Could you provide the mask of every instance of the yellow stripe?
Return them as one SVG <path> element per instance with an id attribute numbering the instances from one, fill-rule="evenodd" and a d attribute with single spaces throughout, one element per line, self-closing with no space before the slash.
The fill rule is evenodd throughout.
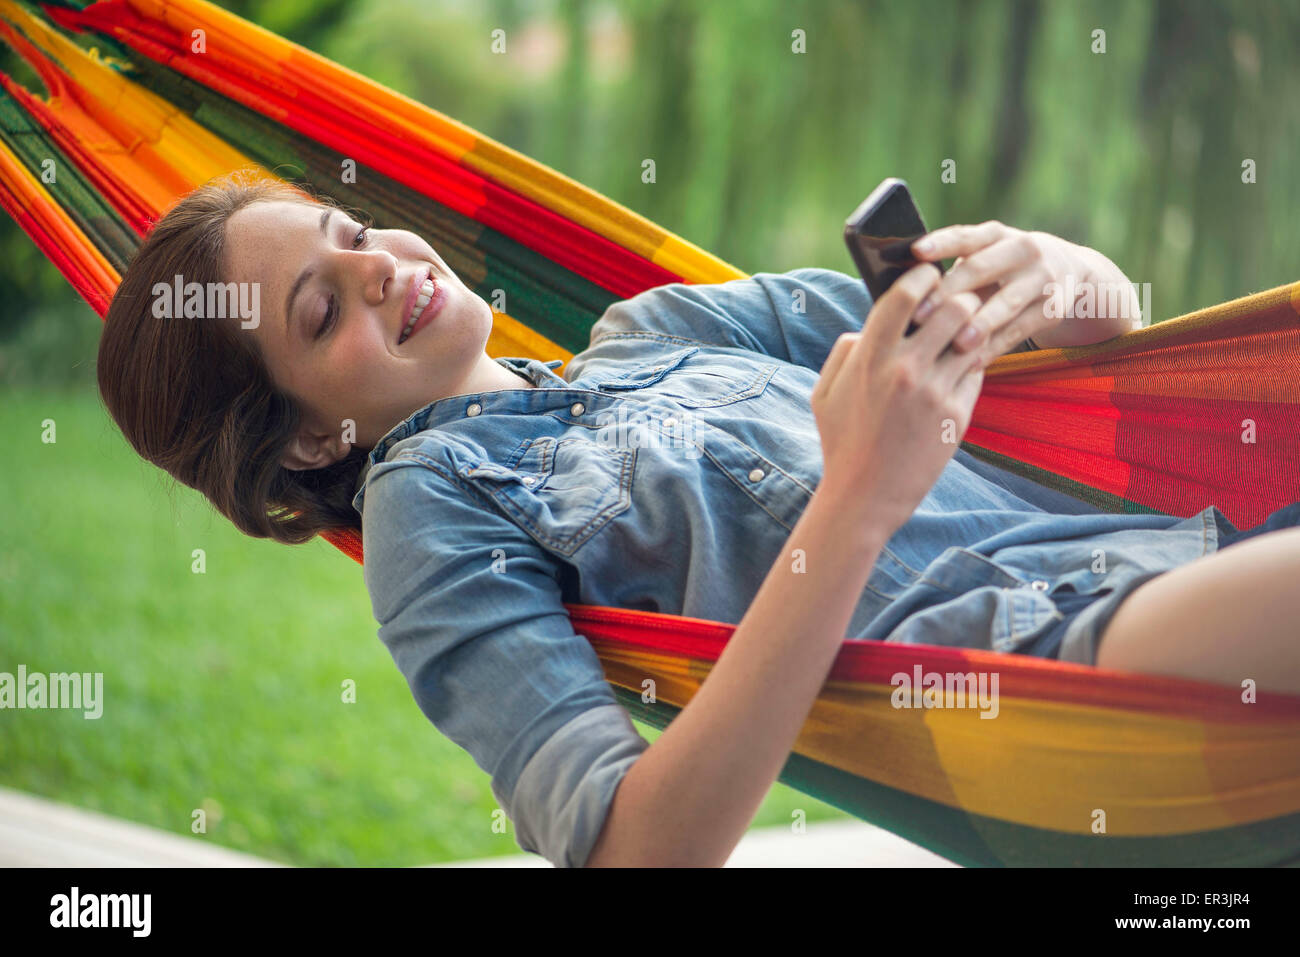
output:
<path id="1" fill-rule="evenodd" d="M 1105 812 L 1105 833 L 1114 836 L 1164 836 L 1232 826 L 1300 812 L 1300 730 L 1294 722 L 1258 722 L 1209 727 L 1202 722 L 1138 712 L 1000 696 L 997 718 L 985 719 L 973 708 L 896 709 L 891 702 L 893 687 L 828 681 L 794 745 L 798 753 L 863 778 L 964 811 L 1014 823 L 1079 835 L 1092 834 L 1096 811 Z M 683 708 L 710 672 L 707 664 L 595 642 L 607 679 L 640 695 L 645 678 L 654 678 L 656 699 Z"/>
<path id="2" fill-rule="evenodd" d="M 533 330 L 518 320 L 504 313 L 498 312 L 494 314 L 494 323 L 486 348 L 487 353 L 494 358 L 505 356 L 519 356 L 543 360 L 562 359 L 565 364 L 555 371 L 561 372 L 573 355 L 545 336 Z"/>
<path id="3" fill-rule="evenodd" d="M 695 283 L 718 283 L 748 277 L 746 273 L 670 233 L 652 258 L 655 263 Z"/>

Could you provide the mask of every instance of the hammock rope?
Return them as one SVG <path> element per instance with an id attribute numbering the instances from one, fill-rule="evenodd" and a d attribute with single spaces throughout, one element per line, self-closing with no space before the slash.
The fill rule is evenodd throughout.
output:
<path id="1" fill-rule="evenodd" d="M 0 0 L 0 36 L 33 67 L 47 91 L 43 98 L 0 75 L 0 203 L 102 318 L 130 254 L 173 201 L 212 177 L 256 165 L 370 213 L 380 226 L 410 229 L 430 240 L 470 289 L 489 300 L 504 291 L 487 352 L 569 361 L 608 304 L 666 282 L 714 283 L 747 274 L 565 176 L 417 102 L 201 0 L 107 0 L 26 5 Z M 1243 705 L 1241 689 L 980 651 L 847 640 L 778 780 L 965 865 L 1294 865 L 1300 862 L 1300 697 L 1271 695 Z M 990 366 L 962 448 L 981 462 L 1109 512 L 1157 512 L 1185 517 L 1212 503 L 1243 529 L 1300 497 L 1300 282 L 1163 321 L 1098 345 L 1005 355 Z M 592 642 L 615 694 L 634 718 L 664 729 L 704 681 L 735 625 L 636 611 L 569 604 L 574 629 Z M 974 708 L 894 708 L 892 677 L 923 673 L 999 673 L 999 717 L 987 722 Z M 342 532 L 325 537 L 356 561 L 362 558 L 359 536 Z M 646 677 L 657 683 L 654 703 L 641 699 Z M 339 176 L 345 160 L 356 163 L 354 183 Z"/>

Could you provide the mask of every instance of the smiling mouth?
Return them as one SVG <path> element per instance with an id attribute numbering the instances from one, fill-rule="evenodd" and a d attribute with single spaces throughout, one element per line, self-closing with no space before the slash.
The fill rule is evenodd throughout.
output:
<path id="1" fill-rule="evenodd" d="M 416 299 L 406 324 L 401 333 L 398 340 L 399 345 L 406 341 L 412 334 L 416 325 L 430 302 L 434 298 L 438 291 L 436 282 L 431 278 L 426 278 L 418 291 Z"/>

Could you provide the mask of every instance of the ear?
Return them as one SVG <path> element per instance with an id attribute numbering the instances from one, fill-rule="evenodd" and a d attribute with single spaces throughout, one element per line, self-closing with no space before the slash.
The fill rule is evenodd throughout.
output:
<path id="1" fill-rule="evenodd" d="M 352 446 L 343 440 L 339 433 L 318 432 L 303 426 L 291 440 L 282 457 L 281 463 L 284 468 L 292 470 L 306 470 L 326 467 L 346 457 Z"/>

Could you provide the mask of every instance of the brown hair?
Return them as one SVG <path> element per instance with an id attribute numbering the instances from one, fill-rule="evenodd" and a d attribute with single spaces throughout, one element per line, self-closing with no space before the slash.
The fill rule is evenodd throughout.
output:
<path id="1" fill-rule="evenodd" d="M 245 534 L 297 545 L 330 528 L 360 528 L 359 515 L 351 505 L 356 481 L 368 451 L 354 447 L 346 458 L 325 468 L 299 471 L 284 468 L 280 462 L 302 418 L 295 402 L 274 384 L 253 336 L 239 334 L 234 320 L 178 320 L 154 316 L 154 283 L 171 283 L 177 275 L 208 290 L 208 283 L 226 282 L 225 227 L 230 215 L 257 201 L 286 201 L 339 206 L 332 200 L 247 168 L 215 179 L 186 195 L 157 222 L 131 261 L 109 306 L 98 351 L 97 374 L 99 391 L 107 409 L 133 448 L 144 458 L 202 494 Z"/>

